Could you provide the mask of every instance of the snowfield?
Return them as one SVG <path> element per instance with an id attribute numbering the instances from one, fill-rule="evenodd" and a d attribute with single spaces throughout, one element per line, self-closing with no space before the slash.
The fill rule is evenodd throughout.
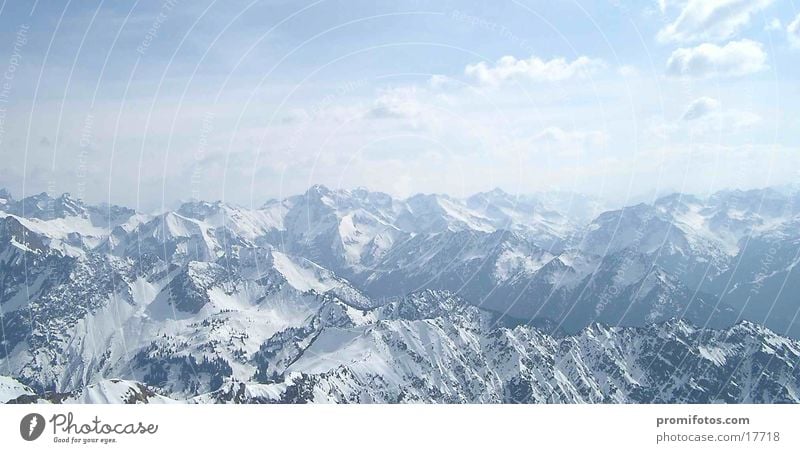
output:
<path id="1" fill-rule="evenodd" d="M 600 201 L 569 194 L 510 195 L 498 189 L 461 199 L 443 195 L 418 195 L 402 200 L 364 189 L 334 190 L 315 185 L 305 193 L 249 208 L 218 202 L 192 202 L 160 215 L 145 215 L 120 206 L 91 206 L 66 195 L 56 198 L 41 194 L 18 201 L 6 195 L 0 208 L 0 402 L 99 403 L 452 402 L 595 403 L 710 402 L 799 402 L 800 277 L 796 276 L 800 253 L 800 195 L 770 189 L 720 192 L 704 199 L 676 193 L 646 204 L 607 210 Z"/>

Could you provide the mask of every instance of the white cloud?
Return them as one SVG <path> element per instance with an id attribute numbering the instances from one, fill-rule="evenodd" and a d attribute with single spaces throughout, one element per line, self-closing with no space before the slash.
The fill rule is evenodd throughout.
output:
<path id="1" fill-rule="evenodd" d="M 417 132 L 423 131 L 433 134 L 439 134 L 448 121 L 453 121 L 454 116 L 448 110 L 447 104 L 448 96 L 437 93 L 427 88 L 423 85 L 403 85 L 378 89 L 373 101 L 359 106 L 362 118 L 368 120 L 393 120 L 386 122 L 386 127 L 412 128 Z M 376 127 L 374 123 L 365 127 L 372 128 Z"/>
<path id="2" fill-rule="evenodd" d="M 382 90 L 367 113 L 367 117 L 378 118 L 416 118 L 420 116 L 423 110 L 423 106 L 419 100 L 418 91 L 416 87 L 399 87 Z"/>
<path id="3" fill-rule="evenodd" d="M 733 137 L 740 133 L 747 133 L 748 129 L 758 124 L 762 119 L 759 115 L 752 112 L 735 109 L 724 109 L 718 100 L 708 97 L 702 97 L 690 102 L 680 119 L 666 122 L 658 121 L 650 123 L 647 127 L 647 133 L 657 140 L 678 143 L 688 139 L 693 142 L 709 140 L 716 141 L 720 140 L 720 133 L 727 137 Z"/>
<path id="4" fill-rule="evenodd" d="M 428 80 L 428 86 L 433 89 L 440 89 L 458 85 L 458 81 L 448 76 L 439 74 L 433 74 Z"/>
<path id="5" fill-rule="evenodd" d="M 618 68 L 618 73 L 623 77 L 629 78 L 630 77 L 636 77 L 639 75 L 639 71 L 635 66 L 629 65 L 623 65 Z"/>
<path id="6" fill-rule="evenodd" d="M 783 26 L 779 18 L 772 18 L 767 24 L 765 27 L 766 32 L 767 31 L 775 31 L 782 30 Z"/>
<path id="7" fill-rule="evenodd" d="M 719 101 L 715 99 L 707 97 L 701 97 L 690 103 L 682 117 L 683 121 L 692 121 L 703 117 L 719 109 L 720 105 Z"/>
<path id="8" fill-rule="evenodd" d="M 559 127 L 555 126 L 545 128 L 534 136 L 531 141 L 534 146 L 539 149 L 543 149 L 561 156 L 576 157 L 584 154 L 585 152 L 594 150 L 604 147 L 608 141 L 608 135 L 602 131 L 584 131 L 574 130 L 566 131 Z"/>
<path id="9" fill-rule="evenodd" d="M 504 56 L 491 66 L 484 62 L 465 67 L 465 74 L 476 79 L 483 84 L 496 85 L 509 79 L 518 78 L 524 78 L 535 81 L 559 81 L 588 76 L 607 66 L 602 60 L 581 56 L 570 62 L 563 58 L 556 58 L 546 61 L 534 56 L 528 59 L 518 59 L 512 56 Z"/>
<path id="10" fill-rule="evenodd" d="M 672 53 L 667 62 L 666 72 L 669 76 L 700 78 L 719 76 L 733 76 L 750 74 L 767 69 L 766 60 L 767 56 L 761 43 L 746 39 L 738 41 L 732 41 L 723 46 L 707 43 L 691 48 L 679 48 Z"/>
<path id="11" fill-rule="evenodd" d="M 658 39 L 663 42 L 684 42 L 708 40 L 713 41 L 721 41 L 732 37 L 750 23 L 751 17 L 771 4 L 773 0 L 689 0 L 684 6 L 677 18 L 658 32 Z"/>
<path id="12" fill-rule="evenodd" d="M 305 122 L 309 121 L 312 117 L 310 113 L 306 109 L 300 108 L 291 108 L 281 119 L 281 123 L 288 123 Z"/>
<path id="13" fill-rule="evenodd" d="M 800 47 L 800 14 L 798 14 L 796 18 L 788 25 L 787 30 L 787 35 L 790 43 L 795 47 Z"/>
<path id="14" fill-rule="evenodd" d="M 724 126 L 733 129 L 739 129 L 748 128 L 757 124 L 763 119 L 760 116 L 754 113 L 740 110 L 729 110 L 722 112 L 719 116 L 719 122 Z"/>
<path id="15" fill-rule="evenodd" d="M 723 110 L 716 108 L 688 123 L 687 122 L 689 135 L 694 137 L 706 135 L 712 136 L 714 140 L 718 140 L 719 134 L 725 134 L 729 136 L 736 134 L 757 124 L 761 121 L 761 117 L 754 113 L 746 111 L 733 109 Z"/>

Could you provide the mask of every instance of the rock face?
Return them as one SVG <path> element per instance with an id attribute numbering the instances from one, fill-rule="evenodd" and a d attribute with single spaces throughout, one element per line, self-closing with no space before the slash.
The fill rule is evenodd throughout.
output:
<path id="1" fill-rule="evenodd" d="M 175 211 L 149 217 L 118 206 L 92 207 L 66 196 L 51 198 L 43 194 L 17 201 L 4 191 L 0 208 L 0 375 L 0 401 L 79 402 L 796 402 L 798 395 L 800 280 L 796 274 L 800 241 L 799 196 L 775 191 L 721 192 L 705 199 L 676 194 L 645 204 L 602 212 L 594 200 L 566 196 L 515 197 L 496 190 L 461 200 L 441 195 L 419 195 L 403 201 L 361 189 L 350 191 L 314 186 L 305 193 L 252 210 L 221 203 L 188 203 Z"/>
<path id="2" fill-rule="evenodd" d="M 254 359 L 265 371 L 248 382 L 235 379 L 226 380 L 207 393 L 182 398 L 186 403 L 299 403 L 322 402 L 377 403 L 424 402 L 470 403 L 482 402 L 503 403 L 755 403 L 798 402 L 800 384 L 795 365 L 800 361 L 800 344 L 746 321 L 724 330 L 698 329 L 678 320 L 642 328 L 611 328 L 596 323 L 576 335 L 557 338 L 530 327 L 498 327 L 492 316 L 447 293 L 425 291 L 378 309 L 370 322 L 359 324 L 348 318 L 326 326 L 318 317 L 307 327 L 273 338 Z M 165 403 L 177 401 L 157 394 L 159 382 L 146 384 L 108 379 L 68 393 L 36 396 L 30 388 L 15 383 L 7 401 L 26 402 L 38 401 L 92 403 Z M 212 366 L 208 363 L 193 363 L 194 369 L 185 373 L 208 373 Z M 213 371 L 226 377 L 232 374 L 231 368 L 219 367 Z"/>

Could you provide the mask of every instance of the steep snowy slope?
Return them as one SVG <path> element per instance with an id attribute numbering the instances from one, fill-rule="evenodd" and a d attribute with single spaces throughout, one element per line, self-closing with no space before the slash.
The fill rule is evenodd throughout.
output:
<path id="1" fill-rule="evenodd" d="M 101 381 L 97 383 L 89 385 L 84 388 L 65 396 L 59 402 L 65 404 L 171 404 L 178 403 L 178 401 L 158 395 L 152 389 L 140 383 L 115 379 Z"/>
<path id="2" fill-rule="evenodd" d="M 360 326 L 330 326 L 321 331 L 298 359 L 263 383 L 232 382 L 211 393 L 197 398 L 193 402 L 553 402 L 797 402 L 800 377 L 793 371 L 800 355 L 800 345 L 746 321 L 725 330 L 698 329 L 678 320 L 643 328 L 608 328 L 596 323 L 573 336 L 557 338 L 528 327 L 505 328 L 494 325 L 492 316 L 443 292 L 424 292 L 380 309 L 379 321 Z"/>
<path id="3" fill-rule="evenodd" d="M 740 251 L 734 259 L 735 265 L 714 281 L 711 290 L 718 292 L 723 303 L 730 305 L 739 316 L 768 326 L 777 332 L 797 338 L 800 337 L 800 266 L 800 218 L 796 217 L 777 229 L 749 238 L 747 246 Z"/>
<path id="4" fill-rule="evenodd" d="M 536 244 L 550 251 L 560 251 L 564 246 L 566 240 L 594 215 L 590 206 L 582 206 L 582 215 L 576 215 L 575 204 L 588 202 L 583 199 L 571 198 L 559 199 L 556 194 L 541 194 L 534 196 L 511 195 L 499 189 L 476 194 L 466 200 L 465 206 L 491 220 L 493 229 L 501 229 L 518 232 L 533 240 Z"/>
<path id="5" fill-rule="evenodd" d="M 221 383 L 222 375 L 249 380 L 257 370 L 257 364 L 250 359 L 270 337 L 286 329 L 307 326 L 312 318 L 336 305 L 357 315 L 357 310 L 372 303 L 347 282 L 313 263 L 266 248 L 231 247 L 232 254 L 215 262 L 189 261 L 183 264 L 165 262 L 156 257 L 138 261 L 90 252 L 75 258 L 44 248 L 36 249 L 30 241 L 21 249 L 11 244 L 6 247 L 18 251 L 34 286 L 26 285 L 24 278 L 3 288 L 3 315 L 4 348 L 0 354 L 0 364 L 14 370 L 13 374 L 41 391 L 68 392 L 102 378 L 126 376 L 150 384 L 154 383 L 174 394 L 185 396 L 214 389 Z"/>
<path id="6" fill-rule="evenodd" d="M 427 288 L 448 290 L 460 294 L 477 304 L 492 309 L 501 309 L 505 307 L 505 302 L 493 294 L 498 291 L 504 292 L 507 284 L 513 279 L 533 278 L 537 271 L 553 259 L 553 255 L 537 246 L 530 240 L 519 234 L 503 230 L 488 233 L 466 230 L 453 232 L 448 231 L 430 235 L 419 234 L 392 249 L 381 262 L 381 266 L 353 277 L 354 281 L 365 288 L 367 292 L 380 297 L 399 296 Z"/>
<path id="7" fill-rule="evenodd" d="M 17 398 L 22 395 L 31 395 L 35 392 L 29 387 L 24 385 L 12 378 L 5 376 L 0 376 L 0 403 L 4 403 Z"/>
<path id="8" fill-rule="evenodd" d="M 114 228 L 125 223 L 138 222 L 138 217 L 133 210 L 113 205 L 95 206 L 86 205 L 82 201 L 72 198 L 68 193 L 54 199 L 45 193 L 41 193 L 15 202 L 10 196 L 0 208 L 0 217 L 13 216 L 31 230 L 47 238 L 53 248 L 58 247 L 65 251 L 71 249 L 73 254 L 96 248 Z"/>
<path id="9" fill-rule="evenodd" d="M 0 370 L 30 389 L 8 382 L 9 393 L 36 391 L 33 399 L 118 402 L 152 400 L 262 402 L 285 401 L 626 401 L 795 401 L 797 344 L 772 332 L 799 338 L 797 257 L 800 246 L 797 195 L 768 190 L 721 192 L 707 198 L 674 194 L 654 202 L 599 214 L 584 228 L 577 219 L 589 219 L 557 196 L 516 197 L 495 189 L 463 200 L 441 195 L 421 195 L 402 200 L 362 189 L 334 190 L 315 185 L 305 193 L 253 209 L 222 203 L 193 202 L 157 216 L 144 216 L 123 208 L 90 206 L 69 197 L 35 196 L 19 201 L 0 193 Z M 581 211 L 591 210 L 592 202 L 583 199 Z M 755 374 L 768 366 L 768 375 Z"/>

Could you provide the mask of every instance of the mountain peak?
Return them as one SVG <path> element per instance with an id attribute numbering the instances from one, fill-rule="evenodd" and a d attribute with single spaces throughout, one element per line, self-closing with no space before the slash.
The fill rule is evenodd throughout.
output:
<path id="1" fill-rule="evenodd" d="M 485 203 L 488 202 L 495 202 L 499 200 L 503 201 L 508 200 L 514 200 L 518 196 L 510 194 L 498 187 L 496 187 L 488 191 L 476 193 L 468 198 L 467 199 L 468 202 L 473 202 L 480 201 Z"/>
<path id="2" fill-rule="evenodd" d="M 199 201 L 190 201 L 182 203 L 176 212 L 182 216 L 195 219 L 202 220 L 211 215 L 219 211 L 219 209 L 225 204 L 221 201 L 216 201 L 212 202 L 197 200 Z"/>
<path id="3" fill-rule="evenodd" d="M 332 191 L 328 187 L 322 184 L 314 184 L 306 191 L 306 195 L 329 195 Z"/>
<path id="4" fill-rule="evenodd" d="M 670 206 L 675 205 L 679 203 L 692 203 L 700 201 L 696 196 L 679 192 L 675 192 L 661 197 L 657 199 L 654 203 L 655 206 L 663 205 L 666 206 Z"/>
<path id="5" fill-rule="evenodd" d="M 30 217 L 38 218 L 44 220 L 50 220 L 55 218 L 76 217 L 74 216 L 85 217 L 87 214 L 87 207 L 81 200 L 74 198 L 68 193 L 64 193 L 56 198 L 54 198 L 46 192 L 42 192 L 38 194 L 26 197 L 16 202 L 10 207 L 9 211 L 15 214 Z"/>
<path id="6" fill-rule="evenodd" d="M 732 328 L 728 330 L 733 333 L 737 332 L 742 332 L 754 336 L 766 334 L 774 334 L 769 328 L 746 319 L 740 319 Z"/>
<path id="7" fill-rule="evenodd" d="M 482 194 L 493 197 L 508 198 L 512 198 L 516 196 L 511 194 L 498 187 L 496 187 L 487 192 L 482 193 Z"/>

